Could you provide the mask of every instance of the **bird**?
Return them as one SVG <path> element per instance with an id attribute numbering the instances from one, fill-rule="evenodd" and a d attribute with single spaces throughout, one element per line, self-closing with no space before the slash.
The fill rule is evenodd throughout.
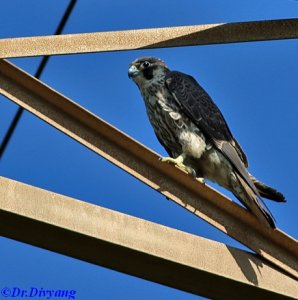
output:
<path id="1" fill-rule="evenodd" d="M 274 217 L 264 202 L 262 197 L 279 202 L 286 202 L 283 194 L 263 183 L 250 174 L 248 170 L 248 160 L 240 145 L 234 137 L 221 111 L 209 95 L 193 77 L 182 72 L 170 70 L 164 61 L 155 57 L 141 57 L 129 64 L 128 73 L 129 78 L 133 80 L 139 89 L 145 104 L 147 115 L 159 142 L 165 149 L 169 156 L 159 158 L 163 162 L 173 164 L 204 184 L 205 179 L 216 183 L 233 193 L 238 200 L 267 228 L 276 228 Z"/>

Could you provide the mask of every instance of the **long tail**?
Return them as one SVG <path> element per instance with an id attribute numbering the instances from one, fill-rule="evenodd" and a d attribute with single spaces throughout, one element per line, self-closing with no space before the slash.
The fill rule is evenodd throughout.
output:
<path id="1" fill-rule="evenodd" d="M 268 186 L 260 181 L 250 174 L 249 175 L 250 177 L 257 189 L 260 195 L 265 198 L 278 202 L 286 202 L 286 200 L 283 194 L 279 192 L 275 189 Z"/>
<path id="2" fill-rule="evenodd" d="M 241 193 L 239 189 L 236 193 L 236 191 L 232 191 L 235 195 L 259 220 L 261 222 L 266 226 L 272 228 L 276 228 L 274 219 L 268 208 L 266 206 L 261 197 L 258 196 L 240 175 L 235 172 L 235 174 L 242 188 L 241 189 Z M 264 206 L 264 208 L 260 203 L 261 201 Z"/>

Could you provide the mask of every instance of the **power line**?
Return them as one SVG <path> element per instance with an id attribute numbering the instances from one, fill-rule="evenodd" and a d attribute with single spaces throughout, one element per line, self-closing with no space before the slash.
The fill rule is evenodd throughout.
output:
<path id="1" fill-rule="evenodd" d="M 23 107 L 19 107 L 6 133 L 0 146 L 0 159 L 1 159 L 17 126 L 24 111 Z M 63 16 L 54 34 L 55 35 L 60 35 L 62 32 L 70 16 L 77 1 L 78 0 L 71 0 L 65 11 Z M 44 56 L 41 61 L 37 70 L 34 76 L 39 79 L 41 76 L 47 64 L 50 57 L 51 56 Z"/>

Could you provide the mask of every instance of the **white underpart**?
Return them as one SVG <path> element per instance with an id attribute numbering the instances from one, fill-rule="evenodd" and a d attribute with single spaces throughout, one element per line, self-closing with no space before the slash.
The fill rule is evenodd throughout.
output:
<path id="1" fill-rule="evenodd" d="M 233 181 L 236 185 L 237 180 L 234 173 L 233 172 L 233 168 L 226 158 L 217 150 L 213 147 L 208 153 L 207 159 L 204 164 L 204 173 L 206 177 L 207 178 L 212 181 L 217 183 L 222 186 L 229 189 L 231 184 Z"/>
<path id="2" fill-rule="evenodd" d="M 206 144 L 204 140 L 199 136 L 196 134 L 192 132 L 187 130 L 182 130 L 179 136 L 180 143 L 182 144 L 183 153 L 191 156 L 195 158 L 200 158 L 204 152 L 206 148 Z"/>

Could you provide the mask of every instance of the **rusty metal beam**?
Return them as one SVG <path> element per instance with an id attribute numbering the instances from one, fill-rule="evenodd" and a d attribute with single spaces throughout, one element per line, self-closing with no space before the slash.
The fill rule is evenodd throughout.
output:
<path id="1" fill-rule="evenodd" d="M 86 110 L 33 77 L 4 60 L 0 60 L 0 93 L 82 144 L 169 198 L 178 204 L 242 243 L 298 279 L 298 245 L 296 241 L 279 230 L 274 230 L 266 228 L 249 212 L 209 187 L 193 180 L 183 172 L 171 165 L 165 164 L 158 160 L 159 156 L 120 131 Z"/>
<path id="2" fill-rule="evenodd" d="M 258 257 L 250 253 L 193 235 L 137 218 L 44 190 L 5 178 L 0 177 L 0 234 L 5 236 L 96 264 L 156 282 L 192 293 L 216 299 L 298 299 L 298 287 L 297 282 Z"/>
<path id="3" fill-rule="evenodd" d="M 0 40 L 0 58 L 22 57 L 48 55 L 69 54 L 112 51 L 156 48 L 228 43 L 288 39 L 298 38 L 298 19 L 282 19 L 280 20 L 213 24 L 186 26 L 145 29 L 120 31 L 77 34 L 72 34 L 57 36 L 48 36 L 28 37 L 4 39 Z"/>

